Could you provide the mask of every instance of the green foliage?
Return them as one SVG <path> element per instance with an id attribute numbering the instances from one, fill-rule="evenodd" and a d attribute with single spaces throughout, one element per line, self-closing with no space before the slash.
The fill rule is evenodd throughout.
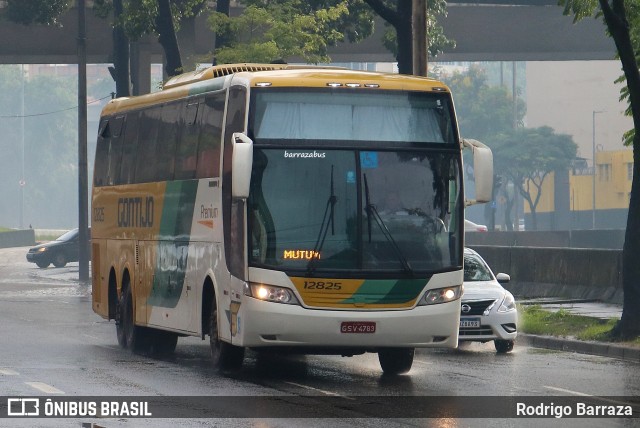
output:
<path id="1" fill-rule="evenodd" d="M 5 14 L 8 20 L 25 25 L 38 24 L 60 26 L 58 19 L 70 6 L 72 0 L 7 0 Z"/>
<path id="2" fill-rule="evenodd" d="M 120 21 L 113 23 L 123 28 L 127 36 L 132 40 L 136 40 L 145 35 L 152 34 L 157 34 L 156 23 L 156 19 L 158 15 L 158 5 L 157 0 L 122 0 L 123 12 Z M 180 23 L 183 19 L 195 16 L 204 8 L 207 0 L 171 0 L 171 6 L 174 22 L 175 31 L 179 31 Z M 113 9 L 113 0 L 94 0 L 94 13 L 99 16 L 105 18 L 109 17 Z"/>
<path id="3" fill-rule="evenodd" d="M 586 18 L 592 17 L 604 20 L 602 11 L 598 0 L 559 0 L 559 4 L 564 6 L 564 15 L 574 15 L 574 23 Z M 636 1 L 626 1 L 624 4 L 627 18 L 627 22 L 629 33 L 635 54 L 636 63 L 640 64 L 640 3 Z M 629 89 L 626 83 L 626 78 L 624 74 L 615 80 L 615 83 L 620 83 L 625 85 L 620 89 L 620 101 L 626 100 L 628 104 L 624 115 L 631 117 L 632 112 Z M 635 135 L 635 129 L 630 129 L 623 134 L 622 139 L 625 146 L 633 146 L 633 142 Z"/>
<path id="4" fill-rule="evenodd" d="M 299 57 L 310 63 L 328 62 L 327 48 L 347 38 L 356 40 L 364 36 L 356 28 L 359 21 L 365 17 L 362 13 L 354 20 L 349 20 L 350 12 L 347 1 L 326 1 L 304 2 L 297 0 L 279 0 L 266 2 L 246 0 L 247 6 L 239 17 L 229 17 L 220 13 L 212 13 L 207 20 L 211 28 L 217 34 L 224 34 L 229 44 L 218 49 L 214 54 L 218 63 L 251 62 L 269 62 L 279 59 Z M 350 23 L 345 31 L 339 30 L 340 24 Z M 364 32 L 369 31 L 371 27 L 363 26 Z"/>
<path id="5" fill-rule="evenodd" d="M 605 320 L 584 316 L 571 314 L 571 312 L 563 308 L 557 311 L 544 310 L 540 305 L 519 306 L 520 322 L 520 331 L 524 333 L 533 334 L 567 337 L 575 337 L 581 340 L 601 340 L 605 341 L 609 340 L 609 334 L 616 324 L 616 319 Z"/>
<path id="6" fill-rule="evenodd" d="M 475 138 L 482 141 L 491 142 L 496 134 L 507 132 L 513 128 L 513 97 L 505 87 L 488 85 L 486 72 L 479 66 L 473 65 L 465 73 L 455 72 L 450 76 L 439 76 L 451 89 L 454 96 L 461 135 Z M 523 100 L 518 98 L 516 102 L 517 121 L 521 124 L 526 110 L 526 106 Z"/>

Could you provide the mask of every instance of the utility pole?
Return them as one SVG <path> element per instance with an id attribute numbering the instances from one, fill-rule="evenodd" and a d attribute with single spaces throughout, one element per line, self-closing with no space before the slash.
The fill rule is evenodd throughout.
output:
<path id="1" fill-rule="evenodd" d="M 78 39 L 77 44 L 78 66 L 78 180 L 79 202 L 78 206 L 79 230 L 79 282 L 86 283 L 89 279 L 89 245 L 88 222 L 88 188 L 87 155 L 87 99 L 86 56 L 86 35 L 85 12 L 85 0 L 78 0 L 77 4 L 78 12 Z"/>
<path id="2" fill-rule="evenodd" d="M 427 59 L 426 10 L 426 0 L 412 0 L 412 46 L 413 68 L 413 74 L 417 76 L 427 76 L 427 69 L 428 63 Z"/>

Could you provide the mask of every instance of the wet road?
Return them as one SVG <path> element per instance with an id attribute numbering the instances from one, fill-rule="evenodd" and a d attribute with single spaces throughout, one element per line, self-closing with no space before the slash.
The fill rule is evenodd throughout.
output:
<path id="1" fill-rule="evenodd" d="M 112 419 L 52 420 L 44 419 L 16 420 L 0 419 L 0 426 L 80 426 L 84 423 L 106 427 L 171 426 L 385 426 L 544 426 L 552 420 L 528 419 L 404 419 L 403 399 L 378 397 L 417 396 L 458 396 L 473 401 L 475 396 L 559 396 L 580 397 L 597 396 L 640 397 L 640 368 L 638 364 L 600 357 L 544 350 L 517 345 L 512 354 L 497 355 L 492 344 L 471 344 L 459 350 L 423 350 L 417 352 L 412 370 L 407 376 L 383 377 L 375 353 L 346 358 L 336 356 L 270 357 L 248 352 L 243 369 L 238 373 L 221 375 L 210 368 L 208 342 L 193 338 L 181 338 L 174 356 L 165 360 L 135 355 L 117 347 L 114 322 L 107 322 L 92 312 L 89 286 L 77 284 L 77 263 L 61 268 L 40 269 L 24 260 L 25 248 L 0 250 L 0 396 L 244 396 L 281 396 L 279 404 L 291 412 L 286 418 L 266 419 L 227 418 L 223 419 Z M 637 420 L 565 419 L 562 426 L 598 427 L 605 426 L 633 426 Z M 381 406 L 390 405 L 388 418 L 366 418 L 379 413 L 347 405 L 356 397 L 370 397 Z M 303 402 L 304 409 L 287 398 L 318 397 Z M 319 418 L 296 419 L 309 412 L 311 406 Z M 497 398 L 490 404 L 501 405 Z"/>

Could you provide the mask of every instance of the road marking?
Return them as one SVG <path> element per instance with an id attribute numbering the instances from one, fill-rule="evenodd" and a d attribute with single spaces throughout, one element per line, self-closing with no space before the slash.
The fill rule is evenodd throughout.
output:
<path id="1" fill-rule="evenodd" d="M 64 394 L 64 392 L 54 387 L 44 383 L 40 382 L 26 382 L 24 383 L 42 392 L 50 394 Z"/>
<path id="2" fill-rule="evenodd" d="M 601 401 L 608 402 L 615 404 L 624 405 L 634 405 L 636 404 L 628 402 L 622 401 L 609 399 L 575 391 L 570 390 L 561 388 L 549 386 L 542 386 L 545 388 L 574 395 L 588 397 Z"/>
<path id="3" fill-rule="evenodd" d="M 0 375 L 4 375 L 11 376 L 19 375 L 19 373 L 13 370 L 9 369 L 0 369 Z"/>
<path id="4" fill-rule="evenodd" d="M 415 359 L 414 358 L 414 362 L 417 363 L 426 365 L 430 365 L 434 363 L 427 361 L 426 361 Z"/>
<path id="5" fill-rule="evenodd" d="M 593 395 L 588 394 L 570 390 L 566 389 L 549 386 L 542 386 L 545 388 L 549 389 L 574 395 L 592 397 Z"/>
<path id="6" fill-rule="evenodd" d="M 322 393 L 326 395 L 341 397 L 347 399 L 354 400 L 354 398 L 344 396 L 340 394 L 328 391 L 323 390 L 309 386 L 292 382 L 286 381 L 283 383 L 286 383 L 292 385 L 310 390 L 316 391 Z"/>

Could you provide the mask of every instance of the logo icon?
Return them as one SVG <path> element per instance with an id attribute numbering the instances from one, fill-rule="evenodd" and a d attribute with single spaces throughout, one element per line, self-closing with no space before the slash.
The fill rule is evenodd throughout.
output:
<path id="1" fill-rule="evenodd" d="M 461 307 L 461 312 L 465 314 L 469 313 L 471 311 L 471 307 L 467 304 L 463 304 Z"/>
<path id="2" fill-rule="evenodd" d="M 39 398 L 9 398 L 7 402 L 7 416 L 39 416 Z"/>

